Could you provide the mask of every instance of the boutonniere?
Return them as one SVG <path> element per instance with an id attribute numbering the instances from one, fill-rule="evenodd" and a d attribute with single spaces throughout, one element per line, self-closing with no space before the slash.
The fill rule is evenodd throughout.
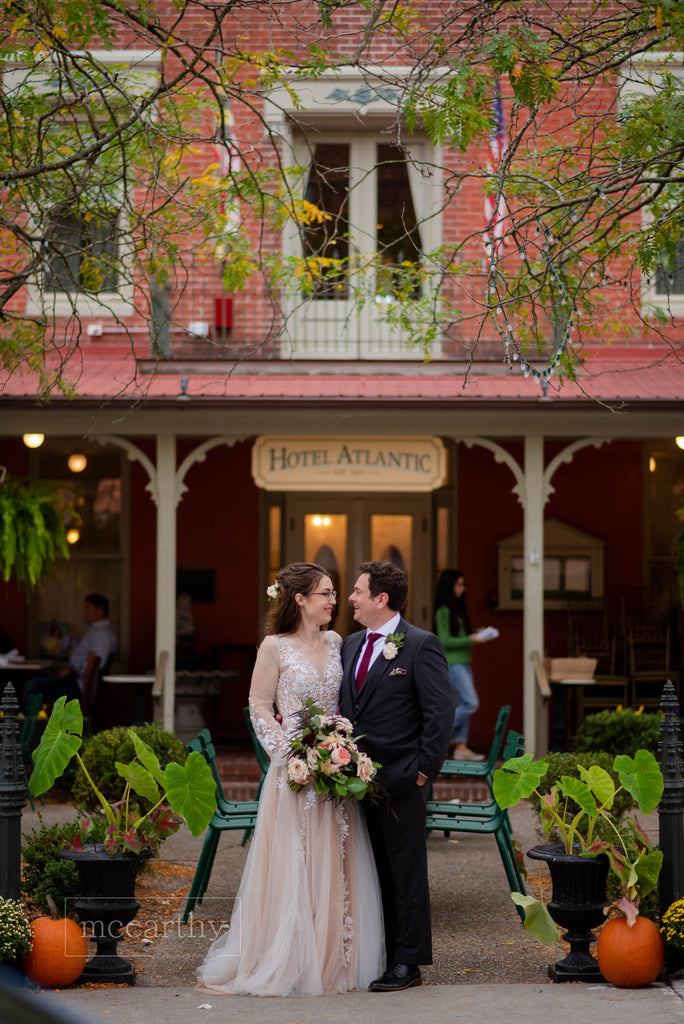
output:
<path id="1" fill-rule="evenodd" d="M 404 644 L 404 633 L 392 633 L 387 635 L 382 650 L 383 657 L 387 660 L 391 660 L 396 657 L 400 649 Z"/>

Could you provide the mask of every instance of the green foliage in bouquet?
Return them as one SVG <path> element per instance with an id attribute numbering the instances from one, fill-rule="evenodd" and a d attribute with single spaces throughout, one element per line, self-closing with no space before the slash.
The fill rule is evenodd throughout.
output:
<path id="1" fill-rule="evenodd" d="M 317 793 L 339 799 L 352 796 L 359 800 L 378 789 L 373 780 L 380 765 L 358 748 L 358 740 L 362 737 L 352 737 L 353 727 L 349 720 L 341 716 L 327 713 L 315 704 L 311 698 L 307 698 L 297 715 L 299 723 L 297 734 L 290 740 L 290 755 L 288 763 L 288 783 L 293 792 L 298 792 L 303 786 L 311 784 Z"/>
<path id="2" fill-rule="evenodd" d="M 17 901 L 0 898 L 0 962 L 12 963 L 19 962 L 27 955 L 31 948 L 32 938 L 30 924 L 23 911 L 21 904 Z"/>
<path id="3" fill-rule="evenodd" d="M 634 755 L 638 749 L 645 749 L 656 755 L 661 735 L 660 725 L 663 717 L 661 712 L 644 712 L 640 709 L 628 709 L 607 710 L 586 716 L 580 726 L 576 737 L 575 748 L 577 752 L 608 751 L 613 755 L 620 754 Z"/>

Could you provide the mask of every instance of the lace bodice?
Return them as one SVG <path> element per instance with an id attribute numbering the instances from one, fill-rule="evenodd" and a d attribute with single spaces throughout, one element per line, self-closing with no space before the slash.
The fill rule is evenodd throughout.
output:
<path id="1" fill-rule="evenodd" d="M 288 740 L 296 728 L 297 722 L 293 717 L 308 696 L 325 711 L 337 711 L 342 673 L 340 654 L 341 637 L 332 630 L 323 634 L 327 649 L 327 657 L 321 664 L 326 667 L 323 676 L 306 655 L 300 643 L 289 636 L 268 636 L 263 642 L 259 650 L 250 689 L 249 704 L 251 717 L 257 737 L 274 763 L 285 764 L 289 749 Z M 282 724 L 276 721 L 274 707 L 282 717 Z"/>

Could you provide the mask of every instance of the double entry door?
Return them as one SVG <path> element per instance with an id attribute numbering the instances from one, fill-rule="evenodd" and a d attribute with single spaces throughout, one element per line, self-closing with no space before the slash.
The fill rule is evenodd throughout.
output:
<path id="1" fill-rule="evenodd" d="M 359 628 L 348 600 L 362 562 L 371 560 L 392 561 L 406 571 L 409 582 L 409 598 L 404 613 L 408 620 L 424 628 L 431 628 L 432 575 L 431 570 L 431 508 L 429 495 L 382 495 L 291 494 L 286 497 L 285 538 L 286 561 L 304 560 L 321 564 L 327 569 L 339 596 L 333 626 L 343 637 Z"/>

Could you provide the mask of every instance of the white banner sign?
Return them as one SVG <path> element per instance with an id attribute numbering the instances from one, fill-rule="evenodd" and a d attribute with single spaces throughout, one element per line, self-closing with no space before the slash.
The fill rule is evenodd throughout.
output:
<path id="1" fill-rule="evenodd" d="M 446 472 L 446 453 L 442 440 L 432 437 L 350 437 L 331 438 L 315 437 L 259 437 L 254 445 L 252 457 L 252 474 L 258 486 L 267 490 L 298 491 L 431 491 L 443 485 Z"/>

